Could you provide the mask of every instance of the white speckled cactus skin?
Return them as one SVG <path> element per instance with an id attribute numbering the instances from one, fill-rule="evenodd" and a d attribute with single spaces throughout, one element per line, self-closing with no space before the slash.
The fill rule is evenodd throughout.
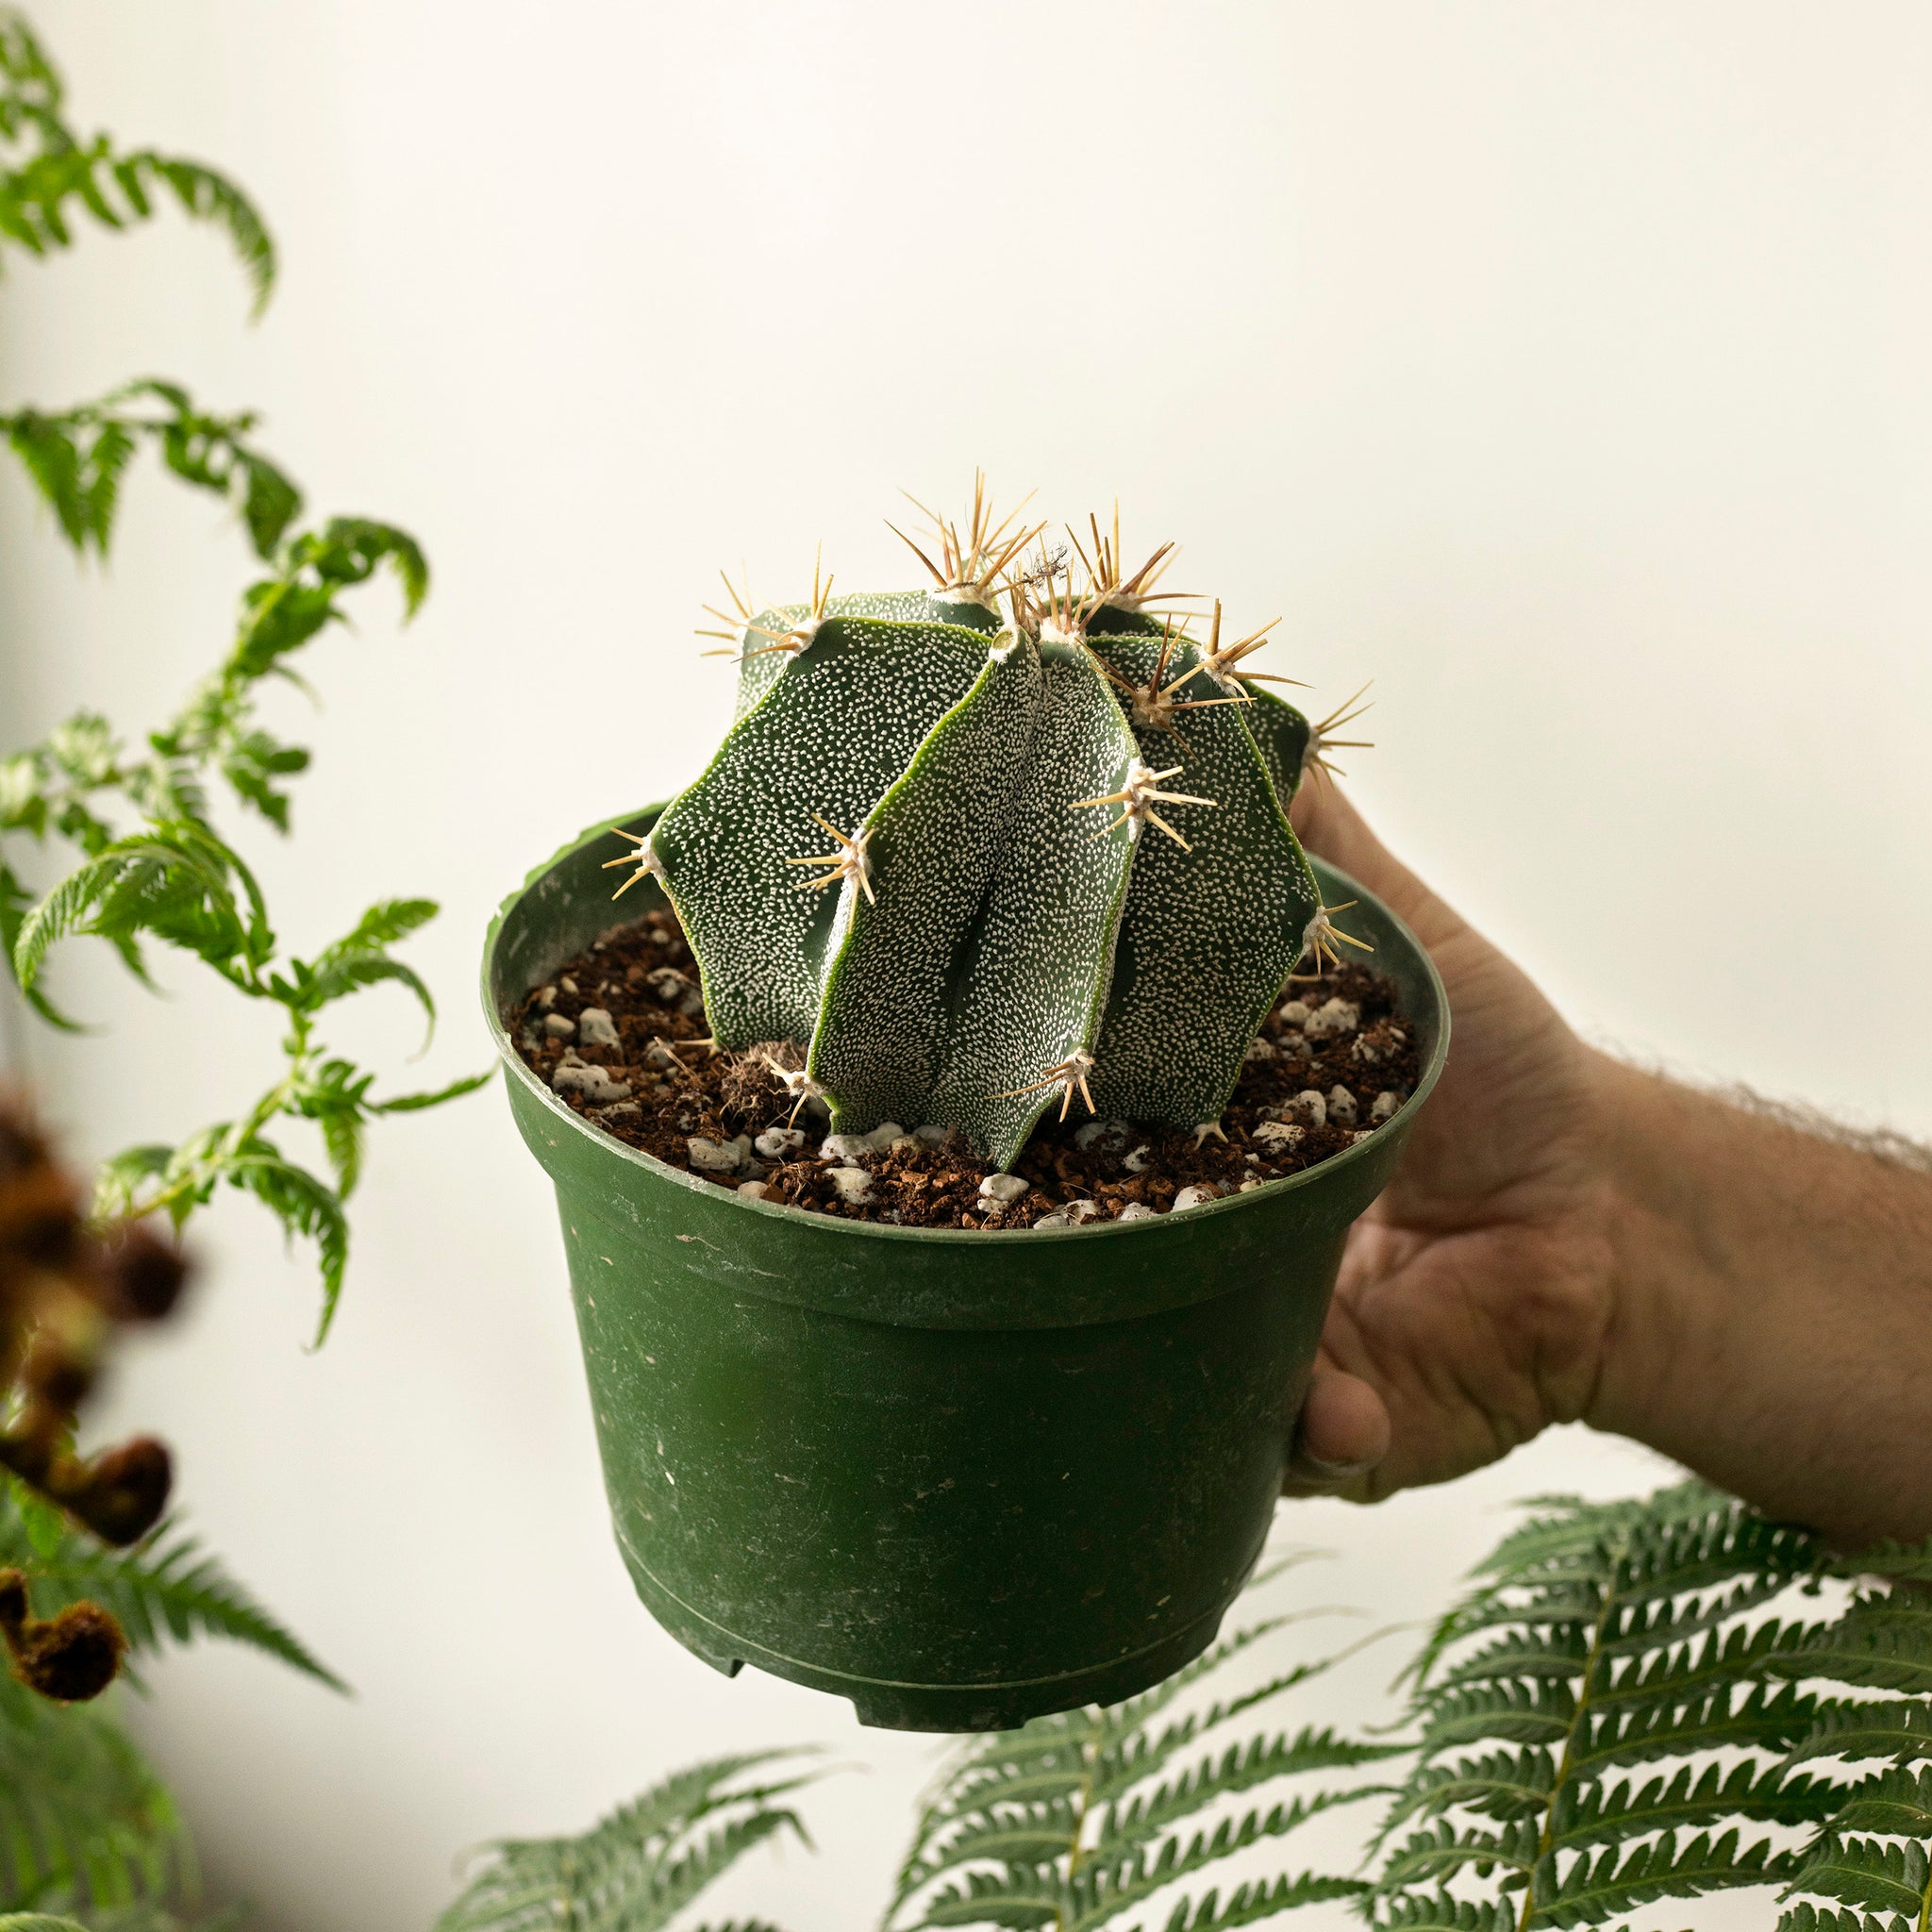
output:
<path id="1" fill-rule="evenodd" d="M 958 1126 L 996 1167 L 1010 1162 L 1047 1107 L 1185 1128 L 1218 1120 L 1250 1041 L 1323 917 L 1314 878 L 1285 815 L 1314 741 L 1303 713 L 1246 682 L 1241 647 L 1200 646 L 1144 609 L 1155 569 L 1122 582 L 1117 547 L 1100 537 L 1083 592 L 1050 567 L 1019 584 L 1001 581 L 1019 548 L 976 504 L 967 541 L 942 523 L 933 591 L 836 598 L 821 584 L 810 605 L 758 608 L 743 597 L 726 633 L 739 664 L 738 719 L 704 774 L 664 811 L 641 858 L 667 891 L 698 958 L 715 1041 L 729 1051 L 795 1041 L 841 1131 L 864 1132 L 885 1120 Z"/>

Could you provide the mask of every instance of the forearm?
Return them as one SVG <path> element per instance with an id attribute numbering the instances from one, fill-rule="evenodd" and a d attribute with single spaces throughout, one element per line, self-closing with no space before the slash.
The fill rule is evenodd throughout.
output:
<path id="1" fill-rule="evenodd" d="M 1810 1524 L 1846 1546 L 1932 1534 L 1932 1174 L 1597 1057 L 1594 1067 L 1611 1189 L 1616 1282 L 1610 1332 L 1590 1423 L 1642 1441 L 1774 1514 Z"/>

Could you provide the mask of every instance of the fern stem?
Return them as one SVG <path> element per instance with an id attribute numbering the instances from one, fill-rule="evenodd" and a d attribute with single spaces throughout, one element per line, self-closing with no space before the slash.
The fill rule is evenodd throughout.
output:
<path id="1" fill-rule="evenodd" d="M 1516 1932 L 1529 1932 L 1539 1903 L 1538 1883 L 1544 1858 L 1552 1853 L 1555 1812 L 1570 1773 L 1574 1745 L 1591 1708 L 1591 1692 L 1603 1655 L 1604 1635 L 1618 1603 L 1616 1581 L 1629 1546 L 1627 1531 L 1616 1536 L 1608 1547 L 1609 1566 L 1603 1605 L 1591 1632 L 1574 1710 L 1566 1733 L 1548 1797 L 1543 1808 L 1537 1853 L 1531 1864 Z"/>
<path id="2" fill-rule="evenodd" d="M 1099 1749 L 1099 1732 L 1082 1745 L 1083 1774 L 1075 1805 L 1067 1872 L 1069 1893 L 1082 1858 L 1087 1823 L 1090 1814 L 1094 1779 L 1095 1762 Z M 1062 1903 L 1055 1906 L 1054 1932 L 1067 1932 L 1066 1905 Z"/>

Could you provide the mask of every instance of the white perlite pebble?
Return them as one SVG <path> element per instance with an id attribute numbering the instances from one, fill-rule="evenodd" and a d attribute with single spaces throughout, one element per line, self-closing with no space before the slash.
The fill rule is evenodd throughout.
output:
<path id="1" fill-rule="evenodd" d="M 1371 1107 L 1370 1118 L 1374 1122 L 1387 1121 L 1398 1110 L 1401 1104 L 1400 1096 L 1392 1090 L 1385 1090 L 1376 1095 Z"/>
<path id="2" fill-rule="evenodd" d="M 1004 1173 L 994 1173 L 982 1177 L 977 1191 L 981 1199 L 1005 1207 L 1018 1200 L 1027 1191 L 1029 1183 L 1020 1176 Z"/>
<path id="3" fill-rule="evenodd" d="M 635 1101 L 624 1101 L 598 1109 L 598 1118 L 607 1123 L 620 1123 L 641 1119 L 641 1108 Z"/>
<path id="4" fill-rule="evenodd" d="M 1302 1026 L 1307 1022 L 1313 1009 L 1304 1001 L 1295 997 L 1284 1004 L 1278 1010 L 1278 1017 L 1283 1024 L 1291 1026 Z"/>
<path id="5" fill-rule="evenodd" d="M 1354 1132 L 1350 1135 L 1350 1143 L 1352 1144 L 1373 1138 L 1373 1129 L 1361 1129 Z"/>
<path id="6" fill-rule="evenodd" d="M 1103 1153 L 1118 1151 L 1125 1146 L 1132 1135 L 1129 1123 L 1118 1120 L 1103 1119 L 1085 1122 L 1074 1131 L 1075 1147 L 1084 1151 L 1097 1149 Z"/>
<path id="7" fill-rule="evenodd" d="M 1241 1181 L 1237 1191 L 1242 1192 L 1257 1190 L 1264 1184 L 1257 1176 L 1249 1175 Z"/>
<path id="8" fill-rule="evenodd" d="M 690 1165 L 695 1171 L 711 1174 L 728 1175 L 741 1173 L 751 1161 L 751 1141 L 749 1136 L 741 1135 L 730 1141 L 722 1143 L 701 1136 L 688 1137 L 687 1143 Z"/>
<path id="9" fill-rule="evenodd" d="M 757 1180 L 748 1180 L 739 1184 L 736 1191 L 739 1195 L 750 1199 L 762 1199 L 766 1197 L 768 1191 L 764 1182 Z"/>
<path id="10" fill-rule="evenodd" d="M 1176 1195 L 1173 1204 L 1173 1211 L 1178 1212 L 1205 1205 L 1220 1197 L 1220 1190 L 1212 1184 L 1196 1184 L 1182 1188 Z"/>
<path id="11" fill-rule="evenodd" d="M 942 1146 L 950 1140 L 953 1130 L 950 1126 L 937 1124 L 926 1124 L 914 1129 L 914 1138 L 924 1145 Z"/>
<path id="12" fill-rule="evenodd" d="M 889 1143 L 886 1151 L 903 1154 L 918 1151 L 924 1144 L 915 1135 L 903 1134 Z"/>
<path id="13" fill-rule="evenodd" d="M 1357 1104 L 1353 1092 L 1338 1083 L 1327 1094 L 1327 1114 L 1330 1121 L 1341 1126 L 1354 1128 L 1357 1119 Z"/>
<path id="14" fill-rule="evenodd" d="M 1324 1095 L 1317 1091 L 1310 1089 L 1299 1092 L 1287 1102 L 1279 1105 L 1275 1110 L 1278 1114 L 1294 1116 L 1310 1128 L 1320 1128 L 1327 1123 L 1327 1105 Z"/>
<path id="15" fill-rule="evenodd" d="M 876 1152 L 888 1149 L 897 1141 L 906 1137 L 906 1129 L 897 1123 L 889 1121 L 881 1124 L 862 1137 L 869 1150 Z"/>
<path id="16" fill-rule="evenodd" d="M 827 1176 L 845 1205 L 861 1206 L 871 1199 L 873 1191 L 873 1177 L 867 1171 L 856 1167 L 843 1166 L 831 1169 Z"/>
<path id="17" fill-rule="evenodd" d="M 833 1134 L 825 1137 L 819 1148 L 819 1159 L 828 1162 L 845 1162 L 853 1160 L 872 1150 L 867 1136 L 849 1134 Z"/>
<path id="18" fill-rule="evenodd" d="M 590 1105 L 602 1106 L 626 1099 L 630 1092 L 629 1084 L 613 1078 L 604 1068 L 571 1059 L 559 1063 L 551 1075 L 551 1086 L 558 1094 L 576 1093 Z"/>
<path id="19" fill-rule="evenodd" d="M 553 1040 L 572 1040 L 576 1032 L 575 1024 L 568 1018 L 556 1012 L 549 1012 L 544 1019 L 542 1024 L 544 1034 Z"/>
<path id="20" fill-rule="evenodd" d="M 1244 1059 L 1249 1062 L 1263 1062 L 1273 1060 L 1279 1057 L 1278 1050 L 1271 1041 L 1257 1038 L 1249 1042 L 1244 1054 Z"/>
<path id="21" fill-rule="evenodd" d="M 1117 1219 L 1121 1222 L 1133 1222 L 1158 1217 L 1158 1210 L 1142 1203 L 1128 1203 L 1122 1210 Z"/>
<path id="22" fill-rule="evenodd" d="M 1263 1121 L 1254 1130 L 1254 1140 L 1269 1156 L 1277 1156 L 1295 1146 L 1304 1137 L 1305 1129 L 1296 1124 L 1273 1121 Z"/>
<path id="23" fill-rule="evenodd" d="M 1338 996 L 1327 1000 L 1306 1020 L 1303 1030 L 1311 1038 L 1323 1038 L 1353 1031 L 1359 1025 L 1359 1007 Z"/>
<path id="24" fill-rule="evenodd" d="M 785 1127 L 768 1129 L 758 1135 L 754 1143 L 757 1153 L 768 1159 L 784 1160 L 797 1158 L 807 1145 L 807 1136 L 799 1129 Z"/>
<path id="25" fill-rule="evenodd" d="M 621 1042 L 612 1016 L 607 1008 L 590 1008 L 579 1013 L 577 1024 L 578 1037 L 584 1045 L 602 1047 L 618 1047 Z"/>
<path id="26" fill-rule="evenodd" d="M 1143 1144 L 1130 1151 L 1124 1158 L 1123 1165 L 1126 1172 L 1136 1174 L 1142 1172 L 1148 1164 L 1148 1158 L 1151 1152 L 1149 1145 Z"/>
<path id="27" fill-rule="evenodd" d="M 540 1006 L 547 1011 L 554 1004 L 558 990 L 555 985 L 547 985 L 539 990 L 538 998 Z"/>
<path id="28" fill-rule="evenodd" d="M 1283 1037 L 1278 1044 L 1277 1051 L 1280 1057 L 1287 1059 L 1306 1059 L 1313 1057 L 1316 1050 L 1303 1035 L 1297 1032 L 1290 1032 Z"/>
<path id="29" fill-rule="evenodd" d="M 578 992 L 578 989 L 574 979 L 566 975 L 560 978 L 558 985 L 563 991 L 575 995 Z"/>
<path id="30" fill-rule="evenodd" d="M 674 968 L 665 967 L 657 969 L 645 975 L 645 981 L 658 1004 L 667 1006 L 675 1005 L 690 983 L 685 974 Z"/>
<path id="31" fill-rule="evenodd" d="M 1096 1204 L 1091 1200 L 1083 1199 L 1069 1204 L 1040 1216 L 1032 1224 L 1037 1228 L 1044 1228 L 1079 1225 L 1097 1218 L 1100 1211 Z"/>

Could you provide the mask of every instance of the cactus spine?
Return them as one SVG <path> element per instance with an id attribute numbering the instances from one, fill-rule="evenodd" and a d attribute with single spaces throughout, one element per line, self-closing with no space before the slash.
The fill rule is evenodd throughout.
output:
<path id="1" fill-rule="evenodd" d="M 836 596 L 817 574 L 810 604 L 764 607 L 727 581 L 732 608 L 713 612 L 740 674 L 736 722 L 707 769 L 669 808 L 641 847 L 611 862 L 661 880 L 697 956 L 716 1043 L 733 1052 L 790 1040 L 808 1050 L 803 1087 L 824 1093 L 841 1131 L 865 1131 L 884 1120 L 959 1127 L 996 1166 L 1009 1163 L 1044 1110 L 1081 1110 L 1182 1128 L 1216 1123 L 1262 1018 L 1306 950 L 1335 934 L 1285 810 L 1325 740 L 1296 708 L 1255 687 L 1245 663 L 1265 632 L 1222 646 L 1219 606 L 1205 646 L 1153 612 L 1167 545 L 1130 577 L 1121 570 L 1118 526 L 1076 545 L 1085 585 L 1051 562 L 1017 578 L 1016 559 L 1040 530 L 994 524 L 981 486 L 964 534 L 938 518 L 937 559 L 912 543 L 934 581 L 928 591 Z"/>

